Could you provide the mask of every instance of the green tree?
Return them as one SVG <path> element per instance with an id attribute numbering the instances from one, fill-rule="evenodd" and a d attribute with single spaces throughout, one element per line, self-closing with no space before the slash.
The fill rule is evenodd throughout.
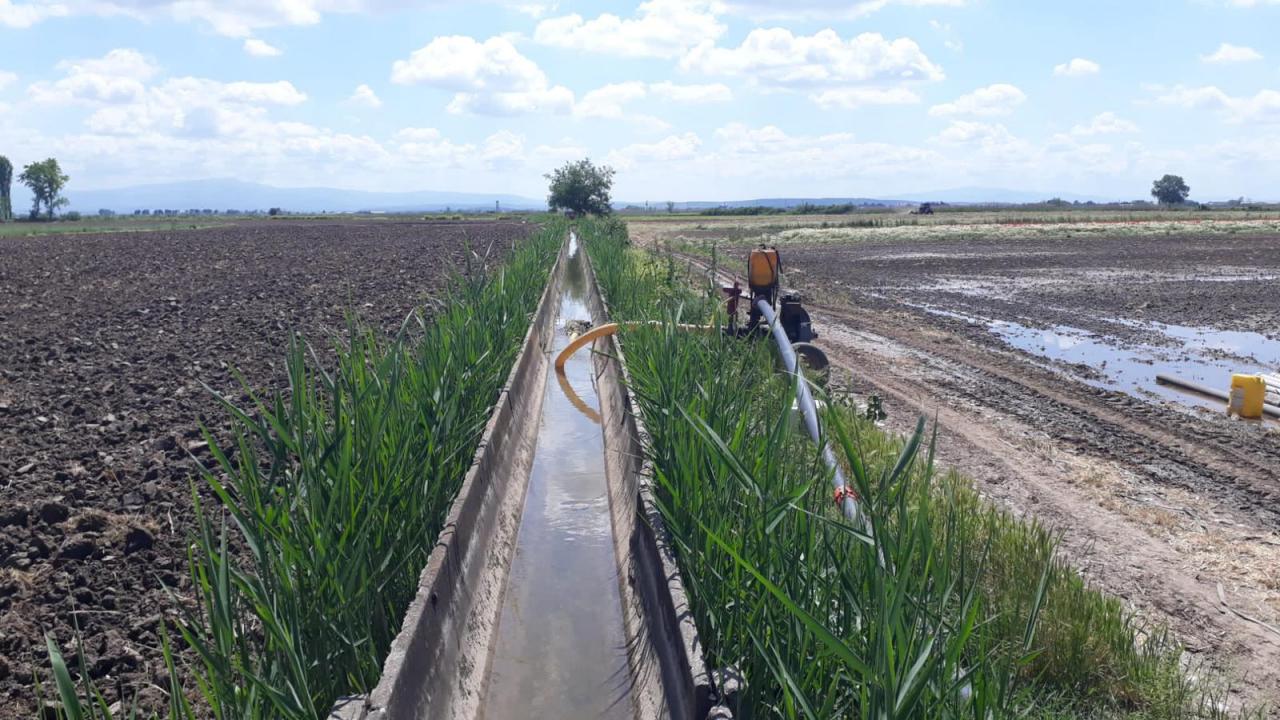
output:
<path id="1" fill-rule="evenodd" d="M 30 188 L 34 196 L 32 214 L 33 218 L 39 216 L 41 204 L 45 206 L 48 218 L 52 220 L 55 209 L 67 205 L 69 201 L 60 194 L 70 178 L 62 172 L 55 158 L 49 158 L 43 161 L 30 164 L 24 167 L 23 173 L 19 176 L 19 180 Z"/>
<path id="2" fill-rule="evenodd" d="M 12 219 L 11 188 L 13 172 L 13 168 L 12 164 L 6 156 L 0 156 L 0 222 L 6 222 Z"/>
<path id="3" fill-rule="evenodd" d="M 1185 202 L 1191 190 L 1182 177 L 1176 175 L 1166 174 L 1161 179 L 1154 181 L 1151 194 L 1160 203 L 1166 205 L 1179 205 Z"/>
<path id="4" fill-rule="evenodd" d="M 607 215 L 612 212 L 610 194 L 615 171 L 606 165 L 596 166 L 588 158 L 575 162 L 569 162 L 545 176 L 550 182 L 548 204 L 552 211 L 566 210 L 581 214 Z"/>

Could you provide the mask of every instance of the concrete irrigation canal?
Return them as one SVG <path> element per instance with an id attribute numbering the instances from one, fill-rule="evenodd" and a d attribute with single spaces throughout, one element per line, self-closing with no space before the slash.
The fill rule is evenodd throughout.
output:
<path id="1" fill-rule="evenodd" d="M 570 357 L 563 376 L 585 408 L 576 407 L 558 382 L 546 382 L 540 429 L 514 555 L 512 559 L 482 709 L 485 717 L 579 717 L 624 718 L 633 716 L 621 604 L 605 475 L 603 438 L 598 417 L 587 414 L 599 406 L 593 379 L 593 362 L 586 352 Z M 574 328 L 591 322 L 581 251 L 571 242 L 551 347 L 553 356 L 566 348 Z"/>
<path id="2" fill-rule="evenodd" d="M 552 362 L 582 328 L 608 321 L 608 309 L 597 288 L 588 257 L 572 232 L 563 246 L 516 363 L 496 405 L 469 472 L 420 581 L 420 588 L 386 661 L 381 681 L 369 695 L 343 699 L 334 707 L 334 717 L 355 720 L 426 718 L 681 718 L 730 717 L 715 705 L 677 568 L 666 545 L 662 522 L 640 479 L 646 474 L 640 428 L 624 382 L 624 358 L 614 336 L 597 341 L 593 351 L 574 354 L 559 375 Z"/>

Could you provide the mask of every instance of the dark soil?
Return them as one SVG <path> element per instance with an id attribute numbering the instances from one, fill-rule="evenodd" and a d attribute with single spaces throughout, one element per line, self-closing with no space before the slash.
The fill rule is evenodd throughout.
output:
<path id="1" fill-rule="evenodd" d="M 0 717 L 33 717 L 35 673 L 49 690 L 44 636 L 52 633 L 73 664 L 82 656 L 109 701 L 137 694 L 155 710 L 165 701 L 159 630 L 189 588 L 185 553 L 193 522 L 191 490 L 200 486 L 194 463 L 209 456 L 198 426 L 203 422 L 220 441 L 228 438 L 228 417 L 203 384 L 242 403 L 247 399 L 232 369 L 239 369 L 253 389 L 283 388 L 283 362 L 290 331 L 300 331 L 323 356 L 351 312 L 384 332 L 394 332 L 415 307 L 443 302 L 449 274 L 466 269 L 467 248 L 496 259 L 533 228 L 525 223 L 304 222 L 283 220 L 175 233 L 155 232 L 0 240 Z"/>
<path id="2" fill-rule="evenodd" d="M 901 307 L 901 303 L 924 304 L 981 317 L 1019 320 L 1040 326 L 1067 325 L 1123 337 L 1126 329 L 1109 319 L 1144 320 L 1171 324 L 1256 332 L 1280 339 L 1280 237 L 1220 234 L 1209 236 L 1121 236 L 1054 241 L 977 239 L 961 242 L 905 241 L 785 248 L 790 280 L 850 289 L 859 303 Z"/>

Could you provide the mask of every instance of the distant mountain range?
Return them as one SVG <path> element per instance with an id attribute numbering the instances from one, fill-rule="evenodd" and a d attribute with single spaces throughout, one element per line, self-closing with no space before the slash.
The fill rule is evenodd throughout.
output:
<path id="1" fill-rule="evenodd" d="M 497 208 L 504 210 L 543 210 L 546 206 L 545 200 L 517 195 L 434 191 L 376 192 L 317 187 L 307 188 L 284 188 L 230 179 L 209 179 L 98 190 L 69 188 L 66 194 L 70 204 L 66 209 L 92 215 L 101 209 L 130 214 L 136 210 L 175 210 L 202 209 L 251 211 L 278 207 L 290 212 L 408 212 L 452 210 L 481 211 Z M 1019 191 L 997 188 L 966 187 L 935 191 L 906 193 L 885 198 L 853 197 L 789 197 L 737 200 L 675 202 L 675 209 L 688 211 L 717 207 L 760 206 L 790 208 L 805 204 L 822 205 L 842 204 L 904 206 L 926 201 L 957 203 L 1025 203 L 1040 202 L 1056 197 L 1069 201 L 1109 202 L 1119 198 L 1060 193 Z M 23 187 L 15 186 L 14 207 L 24 209 L 30 202 Z M 615 207 L 645 207 L 645 202 L 617 201 Z M 664 211 L 666 202 L 648 202 L 649 207 Z"/>
<path id="2" fill-rule="evenodd" d="M 405 212 L 453 210 L 493 210 L 496 202 L 502 210 L 546 209 L 545 200 L 501 194 L 423 191 L 407 192 L 373 192 L 325 188 L 282 188 L 231 179 L 210 179 L 99 190 L 80 190 L 68 188 L 66 195 L 70 202 L 68 209 L 88 214 L 107 209 L 122 213 L 131 213 L 135 210 L 171 209 L 176 210 L 200 209 L 227 210 L 265 210 L 276 207 L 295 212 L 361 212 Z M 15 198 L 15 207 L 21 207 Z"/>

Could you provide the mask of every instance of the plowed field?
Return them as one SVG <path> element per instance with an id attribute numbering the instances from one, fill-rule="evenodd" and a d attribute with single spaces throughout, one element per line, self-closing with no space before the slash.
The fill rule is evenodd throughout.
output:
<path id="1" fill-rule="evenodd" d="M 468 247 L 479 257 L 498 258 L 534 226 L 519 222 L 260 222 L 204 230 L 0 239 L 0 717 L 30 717 L 34 707 L 33 672 L 46 666 L 43 635 L 52 632 L 74 663 L 80 652 L 109 700 L 137 693 L 153 709 L 164 702 L 159 623 L 175 607 L 170 593 L 187 594 L 186 545 L 191 529 L 195 462 L 209 457 L 198 426 L 203 423 L 225 440 L 228 417 L 206 386 L 239 401 L 247 399 L 234 370 L 257 390 L 283 387 L 285 351 L 291 330 L 303 333 L 322 357 L 351 312 L 385 332 L 393 332 L 415 307 L 443 302 L 450 273 L 465 270 Z M 75 648 L 77 625 L 84 643 Z"/>

